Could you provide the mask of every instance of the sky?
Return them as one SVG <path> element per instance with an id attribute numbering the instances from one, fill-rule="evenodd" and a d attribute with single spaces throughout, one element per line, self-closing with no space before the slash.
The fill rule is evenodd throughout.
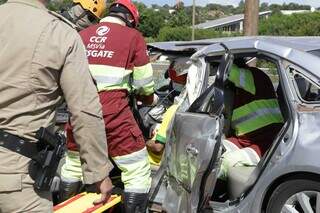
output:
<path id="1" fill-rule="evenodd" d="M 288 3 L 292 2 L 301 4 L 310 5 L 314 7 L 320 7 L 320 0 L 260 0 L 260 3 L 265 2 L 269 3 L 270 4 L 275 3 L 280 4 L 284 3 Z M 205 5 L 209 3 L 214 3 L 228 5 L 238 5 L 238 4 L 240 0 L 196 0 L 196 4 L 199 5 Z M 137 0 L 144 3 L 148 5 L 155 4 L 162 5 L 167 4 L 172 5 L 177 1 L 175 0 Z M 186 4 L 184 5 L 190 5 L 192 2 L 192 0 L 184 0 L 182 1 Z"/>

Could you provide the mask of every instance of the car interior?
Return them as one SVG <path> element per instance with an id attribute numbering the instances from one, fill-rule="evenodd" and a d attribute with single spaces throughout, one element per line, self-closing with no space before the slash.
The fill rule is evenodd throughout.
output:
<path id="1" fill-rule="evenodd" d="M 245 196 L 258 179 L 264 168 L 269 158 L 270 153 L 278 143 L 280 137 L 285 131 L 285 124 L 280 132 L 273 132 L 270 134 L 275 134 L 275 139 L 267 152 L 262 156 L 258 165 L 250 166 L 233 167 L 229 170 L 227 181 L 218 180 L 210 202 L 215 202 L 214 206 L 217 206 L 217 203 L 222 203 L 228 206 L 238 202 L 241 197 Z M 251 54 L 234 55 L 235 58 L 245 58 L 248 66 L 253 66 L 258 68 L 267 74 L 273 83 L 275 93 L 276 93 L 282 114 L 286 123 L 289 119 L 289 111 L 282 88 L 281 87 L 280 78 L 278 66 L 276 61 L 264 55 L 255 53 Z M 233 108 L 233 102 L 235 89 L 234 85 L 227 81 L 224 87 L 224 109 L 223 113 L 225 122 L 224 123 L 224 136 L 227 137 L 230 135 L 230 126 Z M 208 87 L 211 84 L 217 71 L 217 66 L 219 66 L 219 58 L 213 58 L 210 60 L 210 70 L 208 78 Z"/>

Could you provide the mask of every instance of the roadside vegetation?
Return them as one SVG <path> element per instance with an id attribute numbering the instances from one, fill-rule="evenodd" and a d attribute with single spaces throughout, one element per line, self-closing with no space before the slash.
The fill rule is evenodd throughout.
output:
<path id="1" fill-rule="evenodd" d="M 288 16 L 277 14 L 272 15 L 269 19 L 260 22 L 259 30 L 259 34 L 264 35 L 287 36 L 320 36 L 320 12 L 312 12 L 314 13 L 295 14 Z"/>
<path id="2" fill-rule="evenodd" d="M 165 41 L 185 41 L 190 40 L 192 31 L 191 32 L 192 19 L 192 6 L 186 6 L 182 3 L 174 6 L 164 5 L 152 5 L 148 7 L 144 4 L 140 2 L 137 2 L 141 17 L 141 21 L 139 29 L 143 34 L 148 42 Z M 274 4 L 262 3 L 260 6 L 260 11 L 266 11 L 270 10 L 274 13 L 269 19 L 261 21 L 259 27 L 259 34 L 262 35 L 289 36 L 320 36 L 320 12 L 307 13 L 303 14 L 295 14 L 287 16 L 281 14 L 280 10 L 310 10 L 310 6 L 306 5 L 301 5 L 293 3 L 278 5 L 280 4 Z M 230 5 L 209 4 L 205 6 L 200 6 L 196 7 L 196 24 L 232 15 L 243 13 L 244 9 L 244 0 L 241 0 L 237 7 Z M 215 30 L 209 29 L 207 30 L 196 30 L 195 35 L 195 39 L 204 39 L 220 37 L 237 36 L 241 36 L 241 34 L 226 33 Z M 72 4 L 72 0 L 52 0 L 49 5 L 49 10 L 59 11 L 67 9 Z M 4 3 L 7 0 L 0 0 L 0 4 Z"/>

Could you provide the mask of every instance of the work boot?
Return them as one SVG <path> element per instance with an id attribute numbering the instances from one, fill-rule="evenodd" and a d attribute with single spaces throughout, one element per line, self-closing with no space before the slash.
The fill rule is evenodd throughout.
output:
<path id="1" fill-rule="evenodd" d="M 60 189 L 59 198 L 60 202 L 64 201 L 74 196 L 79 193 L 80 188 L 82 184 L 81 182 L 73 182 L 61 181 L 60 184 Z"/>
<path id="2" fill-rule="evenodd" d="M 146 193 L 131 193 L 125 192 L 124 195 L 124 205 L 125 213 L 145 213 L 147 208 L 148 198 L 148 194 Z"/>

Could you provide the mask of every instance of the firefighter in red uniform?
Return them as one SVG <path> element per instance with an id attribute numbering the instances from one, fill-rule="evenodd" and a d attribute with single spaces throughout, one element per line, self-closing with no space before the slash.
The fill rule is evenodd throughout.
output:
<path id="1" fill-rule="evenodd" d="M 119 0 L 112 4 L 109 11 L 109 15 L 101 20 L 100 24 L 92 26 L 80 32 L 83 41 L 87 50 L 87 56 L 89 61 L 90 71 L 97 84 L 101 103 L 102 105 L 107 137 L 108 151 L 113 160 L 122 172 L 121 177 L 125 187 L 124 200 L 124 204 L 126 212 L 145 212 L 148 200 L 147 195 L 151 185 L 150 166 L 143 136 L 141 131 L 138 126 L 130 109 L 128 98 L 129 92 L 134 92 L 138 100 L 146 104 L 152 104 L 154 101 L 154 93 L 153 71 L 147 53 L 146 45 L 143 37 L 135 28 L 139 22 L 139 14 L 135 5 L 128 0 Z M 76 151 L 77 147 L 73 145 L 72 132 L 70 127 L 67 130 L 69 149 Z M 69 152 L 69 160 L 74 157 L 72 152 Z"/>

